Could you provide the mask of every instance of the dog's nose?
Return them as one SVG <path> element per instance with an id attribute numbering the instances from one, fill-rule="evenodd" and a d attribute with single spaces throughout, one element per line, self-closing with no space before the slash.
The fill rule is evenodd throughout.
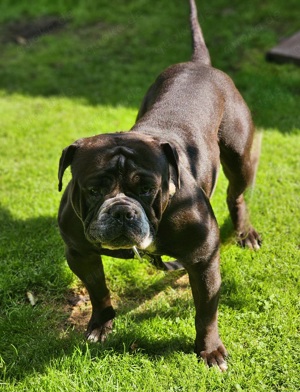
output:
<path id="1" fill-rule="evenodd" d="M 134 208 L 125 206 L 116 206 L 109 211 L 109 212 L 112 217 L 120 222 L 129 221 L 136 219 L 138 215 L 138 212 Z"/>

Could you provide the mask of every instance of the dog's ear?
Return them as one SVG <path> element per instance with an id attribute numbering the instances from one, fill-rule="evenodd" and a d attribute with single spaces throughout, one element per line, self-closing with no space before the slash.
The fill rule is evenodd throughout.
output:
<path id="1" fill-rule="evenodd" d="M 164 152 L 167 158 L 169 163 L 173 169 L 173 175 L 171 175 L 171 179 L 173 182 L 176 188 L 179 189 L 180 187 L 180 180 L 179 161 L 179 157 L 176 148 L 168 143 L 162 143 L 161 145 Z"/>
<path id="2" fill-rule="evenodd" d="M 60 192 L 62 189 L 62 179 L 65 171 L 68 166 L 70 166 L 73 160 L 74 155 L 77 149 L 80 147 L 81 143 L 81 139 L 80 139 L 64 149 L 62 152 L 62 154 L 59 162 L 58 179 L 59 180 L 58 189 Z"/>

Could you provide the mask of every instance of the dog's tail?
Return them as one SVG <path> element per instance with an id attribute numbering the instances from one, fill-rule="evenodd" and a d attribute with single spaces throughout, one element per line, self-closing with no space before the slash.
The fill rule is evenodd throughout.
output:
<path id="1" fill-rule="evenodd" d="M 190 23 L 192 35 L 193 50 L 192 61 L 196 62 L 200 62 L 207 65 L 211 65 L 211 61 L 209 53 L 205 43 L 202 31 L 198 20 L 197 13 L 197 8 L 194 0 L 190 0 Z"/>

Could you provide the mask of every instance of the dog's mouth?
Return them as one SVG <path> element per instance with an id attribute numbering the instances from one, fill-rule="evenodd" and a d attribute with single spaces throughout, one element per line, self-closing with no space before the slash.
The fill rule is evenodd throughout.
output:
<path id="1" fill-rule="evenodd" d="M 113 249 L 131 249 L 136 246 L 140 249 L 146 249 L 152 242 L 153 236 L 150 223 L 142 207 L 137 202 L 123 196 L 121 197 L 107 200 L 101 207 L 95 218 L 91 221 L 86 231 L 86 236 L 89 241 L 93 243 L 100 244 L 102 248 Z"/>
<path id="2" fill-rule="evenodd" d="M 94 222 L 88 233 L 87 237 L 91 242 L 101 244 L 101 247 L 109 249 L 132 249 L 133 247 L 137 247 L 140 249 L 146 249 L 152 242 L 152 236 L 150 228 L 148 230 L 142 226 L 138 225 L 130 228 L 125 226 L 113 224 L 112 226 L 99 225 L 99 222 Z"/>
<path id="3" fill-rule="evenodd" d="M 123 234 L 115 238 L 105 239 L 102 240 L 101 245 L 104 248 L 113 250 L 114 249 L 131 249 L 136 246 L 136 244 L 134 238 L 131 238 L 127 235 Z"/>

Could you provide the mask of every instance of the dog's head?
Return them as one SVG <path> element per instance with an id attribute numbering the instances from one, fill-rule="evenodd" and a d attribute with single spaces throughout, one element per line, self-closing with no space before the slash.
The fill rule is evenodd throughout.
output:
<path id="1" fill-rule="evenodd" d="M 133 132 L 102 135 L 81 139 L 64 149 L 59 163 L 59 191 L 62 187 L 62 179 L 65 169 L 71 164 L 72 179 L 68 189 L 70 193 L 69 199 L 76 214 L 83 223 L 86 238 L 93 243 L 109 249 L 126 249 L 135 246 L 140 249 L 146 249 L 153 243 L 157 229 L 163 213 L 167 206 L 170 198 L 179 185 L 178 158 L 176 150 L 167 143 L 161 142 L 151 137 Z"/>

